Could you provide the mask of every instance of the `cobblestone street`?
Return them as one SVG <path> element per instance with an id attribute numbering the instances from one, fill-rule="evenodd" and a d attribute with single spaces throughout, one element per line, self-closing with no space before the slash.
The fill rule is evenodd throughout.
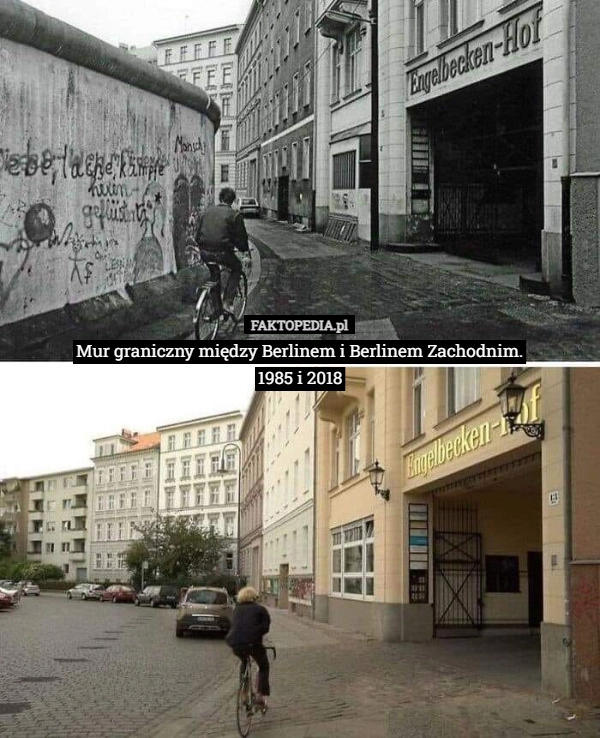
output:
<path id="1" fill-rule="evenodd" d="M 489 737 L 564 735 L 598 736 L 600 716 L 571 705 L 553 704 L 551 695 L 539 693 L 536 640 L 528 637 L 450 641 L 439 640 L 423 644 L 386 644 L 273 610 L 272 641 L 277 647 L 277 658 L 272 667 L 272 695 L 268 715 L 259 719 L 252 733 L 267 738 L 304 738 L 404 736 Z M 234 711 L 237 663 L 221 639 L 209 637 L 175 639 L 173 611 L 67 600 L 64 595 L 48 594 L 23 601 L 17 611 L 0 613 L 3 681 L 0 690 L 0 736 L 46 738 L 65 736 L 128 736 L 160 738 L 195 736 L 229 738 L 236 735 Z M 14 702 L 23 705 L 20 713 L 6 714 Z"/>
<path id="2" fill-rule="evenodd" d="M 479 340 L 526 339 L 529 361 L 598 361 L 600 357 L 600 310 L 584 309 L 577 306 L 523 293 L 517 289 L 518 275 L 510 270 L 438 254 L 412 256 L 381 250 L 373 254 L 356 245 L 338 245 L 315 234 L 299 233 L 289 226 L 261 221 L 247 221 L 248 232 L 261 253 L 261 275 L 246 312 L 250 314 L 306 315 L 315 314 L 355 314 L 357 322 L 367 322 L 364 338 L 369 337 L 368 322 L 389 319 L 392 324 L 386 338 L 415 339 L 464 339 Z"/>

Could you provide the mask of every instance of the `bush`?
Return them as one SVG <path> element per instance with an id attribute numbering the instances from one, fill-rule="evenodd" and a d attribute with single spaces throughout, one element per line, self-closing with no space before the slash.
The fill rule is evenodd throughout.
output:
<path id="1" fill-rule="evenodd" d="M 77 582 L 71 581 L 44 580 L 46 581 L 40 582 L 40 589 L 47 591 L 65 591 L 75 586 Z"/>

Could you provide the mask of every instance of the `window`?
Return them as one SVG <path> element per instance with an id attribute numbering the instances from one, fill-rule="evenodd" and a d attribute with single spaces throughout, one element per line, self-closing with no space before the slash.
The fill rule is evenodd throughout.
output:
<path id="1" fill-rule="evenodd" d="M 234 424 L 228 424 L 227 427 L 227 442 L 231 442 L 236 440 L 236 425 Z"/>
<path id="2" fill-rule="evenodd" d="M 131 480 L 137 480 L 138 476 L 138 466 L 137 464 L 133 464 L 130 469 L 131 473 Z"/>
<path id="3" fill-rule="evenodd" d="M 215 86 L 216 74 L 216 70 L 215 68 L 211 68 L 207 70 L 207 88 L 211 88 Z"/>
<path id="4" fill-rule="evenodd" d="M 189 486 L 185 486 L 187 487 L 182 487 L 180 488 L 181 500 L 181 508 L 185 508 L 189 507 L 189 490 L 190 490 Z"/>
<path id="5" fill-rule="evenodd" d="M 211 57 L 217 56 L 216 55 L 217 46 L 217 42 L 218 41 L 214 40 L 213 41 L 209 41 L 209 45 L 208 56 Z"/>
<path id="6" fill-rule="evenodd" d="M 295 47 L 299 44 L 300 36 L 300 10 L 297 10 L 294 17 L 293 36 L 294 40 L 293 42 Z"/>
<path id="7" fill-rule="evenodd" d="M 137 492 L 133 490 L 130 494 L 130 508 L 132 509 L 137 507 Z"/>
<path id="8" fill-rule="evenodd" d="M 54 553 L 55 545 L 54 543 L 46 543 L 46 553 Z"/>
<path id="9" fill-rule="evenodd" d="M 346 95 L 361 89 L 361 81 L 362 67 L 361 63 L 362 53 L 362 39 L 361 30 L 357 28 L 349 34 L 347 42 L 347 65 L 346 88 Z"/>
<path id="10" fill-rule="evenodd" d="M 274 125 L 277 126 L 280 124 L 280 92 L 276 92 L 274 100 L 274 106 L 273 110 L 274 116 Z"/>
<path id="11" fill-rule="evenodd" d="M 129 538 L 130 540 L 135 538 L 136 536 L 136 523 L 132 520 L 129 524 Z"/>
<path id="12" fill-rule="evenodd" d="M 95 540 L 98 541 L 102 540 L 103 527 L 101 523 L 97 523 L 96 526 L 96 536 Z"/>
<path id="13" fill-rule="evenodd" d="M 152 462 L 145 462 L 144 469 L 144 477 L 147 479 L 152 477 L 153 470 L 153 466 Z"/>
<path id="14" fill-rule="evenodd" d="M 294 113 L 298 112 L 299 104 L 299 74 L 297 73 L 293 76 L 292 91 L 292 112 Z"/>
<path id="15" fill-rule="evenodd" d="M 518 556 L 505 556 L 494 555 L 490 556 L 486 556 L 486 592 L 511 592 L 515 593 L 520 591 L 519 572 L 519 560 Z"/>
<path id="16" fill-rule="evenodd" d="M 187 478 L 191 477 L 190 476 L 190 471 L 191 459 L 189 458 L 184 458 L 186 459 L 182 459 L 181 463 L 182 465 L 181 476 Z"/>
<path id="17" fill-rule="evenodd" d="M 233 537 L 234 533 L 234 519 L 235 519 L 233 515 L 224 515 L 225 535 L 229 537 Z"/>
<path id="18" fill-rule="evenodd" d="M 231 85 L 232 83 L 232 67 L 230 66 L 224 66 L 223 69 L 223 85 Z"/>
<path id="19" fill-rule="evenodd" d="M 186 449 L 191 447 L 191 432 L 185 432 L 183 436 L 183 448 Z"/>
<path id="20" fill-rule="evenodd" d="M 71 507 L 71 499 L 63 499 L 62 502 L 62 509 L 65 510 L 70 509 Z"/>
<path id="21" fill-rule="evenodd" d="M 174 508 L 174 489 L 170 489 L 166 491 L 166 509 L 169 510 Z"/>
<path id="22" fill-rule="evenodd" d="M 310 457 L 310 450 L 306 449 L 304 453 L 304 490 L 307 491 L 310 489 L 311 478 Z"/>
<path id="23" fill-rule="evenodd" d="M 71 521 L 67 521 L 69 520 L 65 521 L 62 521 L 61 529 L 63 533 L 71 530 Z"/>
<path id="24" fill-rule="evenodd" d="M 165 64 L 170 64 L 172 61 L 172 49 L 166 49 L 165 52 Z"/>
<path id="25" fill-rule="evenodd" d="M 175 435 L 169 435 L 167 441 L 167 450 L 170 451 L 174 451 L 175 449 Z"/>
<path id="26" fill-rule="evenodd" d="M 414 40 L 414 55 L 422 53 L 425 49 L 425 4 L 424 0 L 414 0 L 414 24 L 413 28 Z"/>
<path id="27" fill-rule="evenodd" d="M 124 509 L 125 507 L 125 493 L 120 493 L 119 496 L 119 509 Z"/>
<path id="28" fill-rule="evenodd" d="M 424 372 L 422 367 L 416 367 L 413 371 L 413 385 L 412 389 L 413 401 L 413 438 L 423 433 L 424 429 L 424 399 L 423 394 Z"/>
<path id="29" fill-rule="evenodd" d="M 303 80 L 303 89 L 302 98 L 304 107 L 310 106 L 311 102 L 311 86 L 312 82 L 311 77 L 311 69 L 310 62 L 304 65 Z"/>
<path id="30" fill-rule="evenodd" d="M 144 489 L 144 507 L 150 507 L 151 499 L 151 491 L 150 489 L 146 489 L 145 491 Z"/>
<path id="31" fill-rule="evenodd" d="M 202 507 L 204 504 L 204 485 L 194 485 L 195 499 L 195 505 L 198 507 Z"/>
<path id="32" fill-rule="evenodd" d="M 107 552 L 106 555 L 106 569 L 112 569 L 113 567 L 113 556 L 111 552 Z"/>
<path id="33" fill-rule="evenodd" d="M 444 0 L 441 4 L 442 19 L 442 24 L 447 38 L 472 25 L 479 19 L 481 12 L 479 0 Z"/>
<path id="34" fill-rule="evenodd" d="M 115 480 L 115 476 L 114 472 L 115 472 L 114 468 L 110 467 L 108 471 L 108 479 L 109 483 L 113 483 Z"/>
<path id="35" fill-rule="evenodd" d="M 228 37 L 224 39 L 223 44 L 223 50 L 225 55 L 233 53 L 232 52 L 232 37 Z"/>
<path id="36" fill-rule="evenodd" d="M 97 510 L 99 511 L 103 511 L 104 509 L 104 500 L 103 496 L 98 496 L 97 501 Z"/>
<path id="37" fill-rule="evenodd" d="M 221 132 L 221 152 L 228 152 L 230 149 L 230 129 L 224 128 Z"/>
<path id="38" fill-rule="evenodd" d="M 235 484 L 232 482 L 225 482 L 225 495 L 227 504 L 231 504 L 235 502 Z"/>
<path id="39" fill-rule="evenodd" d="M 180 62 L 185 62 L 187 58 L 187 52 L 188 48 L 187 46 L 184 46 L 180 47 Z"/>
<path id="40" fill-rule="evenodd" d="M 205 472 L 204 465 L 205 461 L 204 457 L 196 457 L 196 470 L 195 474 L 197 477 L 200 476 L 204 476 Z"/>
<path id="41" fill-rule="evenodd" d="M 96 553 L 95 558 L 95 568 L 98 569 L 102 569 L 102 553 Z"/>
<path id="42" fill-rule="evenodd" d="M 221 427 L 217 426 L 212 428 L 212 443 L 215 444 L 220 442 L 220 428 Z"/>
<path id="43" fill-rule="evenodd" d="M 97 483 L 100 485 L 104 483 L 104 471 L 100 469 L 97 473 Z"/>
<path id="44" fill-rule="evenodd" d="M 61 544 L 61 548 L 62 552 L 70 552 L 70 543 L 68 542 L 64 542 Z"/>
<path id="45" fill-rule="evenodd" d="M 342 190 L 355 189 L 356 185 L 356 150 L 345 152 L 333 156 L 333 190 Z"/>
<path id="46" fill-rule="evenodd" d="M 362 598 L 374 595 L 374 522 L 371 518 L 332 530 L 331 563 L 332 578 L 331 583 L 331 591 L 333 595 L 356 597 Z"/>
<path id="47" fill-rule="evenodd" d="M 108 522 L 106 526 L 106 540 L 109 541 L 113 539 L 112 530 L 113 532 L 113 523 Z"/>
<path id="48" fill-rule="evenodd" d="M 292 146 L 292 150 L 291 173 L 291 180 L 297 180 L 298 176 L 298 143 L 293 141 Z"/>
<path id="49" fill-rule="evenodd" d="M 234 452 L 227 452 L 225 456 L 225 466 L 226 470 L 231 471 L 235 471 L 236 467 L 235 460 L 236 460 L 236 456 Z"/>
<path id="50" fill-rule="evenodd" d="M 117 568 L 122 570 L 126 568 L 125 559 L 125 554 L 121 552 L 117 554 Z"/>
<path id="51" fill-rule="evenodd" d="M 220 469 L 220 458 L 218 455 L 215 455 L 211 456 L 211 474 L 215 474 L 219 473 Z"/>
<path id="52" fill-rule="evenodd" d="M 347 471 L 349 477 L 358 473 L 360 468 L 360 429 L 361 422 L 359 412 L 355 411 L 348 418 L 346 422 L 348 445 L 347 443 L 348 455 L 348 460 Z"/>
<path id="53" fill-rule="evenodd" d="M 119 469 L 119 481 L 124 481 L 125 479 L 125 472 L 126 468 L 125 466 L 121 466 Z"/>
<path id="54" fill-rule="evenodd" d="M 228 183 L 229 181 L 229 165 L 227 164 L 223 164 L 225 165 L 221 165 L 221 183 Z"/>
<path id="55" fill-rule="evenodd" d="M 303 139 L 303 146 L 302 169 L 302 179 L 310 179 L 310 140 L 308 137 Z"/>
<path id="56" fill-rule="evenodd" d="M 55 522 L 53 521 L 49 522 L 47 522 L 46 528 L 47 532 L 54 532 L 55 530 Z"/>
<path id="57" fill-rule="evenodd" d="M 55 510 L 56 502 L 57 501 L 51 500 L 47 502 L 47 511 L 53 511 Z"/>
<path id="58" fill-rule="evenodd" d="M 222 113 L 222 117 L 227 117 L 231 116 L 231 96 L 227 95 L 222 97 L 221 106 Z"/>
<path id="59" fill-rule="evenodd" d="M 166 468 L 167 472 L 166 477 L 167 480 L 174 480 L 175 476 L 175 460 L 171 460 L 166 462 Z"/>
<path id="60" fill-rule="evenodd" d="M 286 83 L 283 88 L 282 99 L 282 118 L 284 121 L 288 119 L 289 113 L 289 87 Z M 287 151 L 287 147 L 285 150 Z"/>
<path id="61" fill-rule="evenodd" d="M 372 168 L 371 145 L 371 135 L 362 135 L 359 139 L 359 188 L 370 188 L 372 184 Z"/>
<path id="62" fill-rule="evenodd" d="M 115 497 L 113 494 L 109 494 L 111 495 L 108 495 L 108 510 L 114 510 L 115 508 Z"/>
<path id="63" fill-rule="evenodd" d="M 218 531 L 219 523 L 219 516 L 217 515 L 208 515 L 208 526 L 216 531 Z"/>
<path id="64" fill-rule="evenodd" d="M 124 522 L 120 521 L 119 521 L 117 525 L 117 540 L 123 540 L 124 532 Z"/>
<path id="65" fill-rule="evenodd" d="M 194 59 L 198 61 L 201 57 L 202 51 L 202 47 L 201 43 L 196 43 L 194 46 Z"/>
<path id="66" fill-rule="evenodd" d="M 220 502 L 219 485 L 209 485 L 210 497 L 210 505 L 218 505 Z"/>
<path id="67" fill-rule="evenodd" d="M 479 383 L 479 367 L 452 367 L 447 370 L 447 396 L 448 416 L 456 413 L 463 408 L 479 399 L 480 394 Z"/>
<path id="68" fill-rule="evenodd" d="M 205 439 L 206 435 L 205 430 L 199 430 L 197 434 L 197 446 L 201 446 L 205 445 L 206 441 Z"/>

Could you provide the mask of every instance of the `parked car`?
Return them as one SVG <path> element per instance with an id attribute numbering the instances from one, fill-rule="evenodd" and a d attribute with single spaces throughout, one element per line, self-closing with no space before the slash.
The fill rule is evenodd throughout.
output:
<path id="1" fill-rule="evenodd" d="M 24 596 L 34 595 L 39 597 L 40 593 L 40 586 L 32 582 L 22 582 L 22 591 Z"/>
<path id="2" fill-rule="evenodd" d="M 187 632 L 204 631 L 220 632 L 224 635 L 230 630 L 233 611 L 233 601 L 224 588 L 202 587 L 192 587 L 187 590 L 184 600 L 179 604 L 176 621 L 176 637 L 183 637 Z"/>
<path id="3" fill-rule="evenodd" d="M 134 603 L 138 606 L 143 605 L 150 605 L 153 607 L 158 607 L 162 605 L 166 605 L 176 609 L 179 599 L 179 593 L 177 587 L 170 585 L 155 585 L 145 587 L 142 592 L 138 592 Z"/>
<path id="4" fill-rule="evenodd" d="M 0 591 L 0 610 L 7 610 L 11 608 L 14 604 L 12 596 Z"/>
<path id="5" fill-rule="evenodd" d="M 14 583 L 6 580 L 0 588 L 0 593 L 8 596 L 11 600 L 13 605 L 16 605 L 19 601 L 22 593 L 18 585 Z"/>
<path id="6" fill-rule="evenodd" d="M 132 587 L 125 585 L 111 585 L 101 593 L 100 601 L 110 601 L 114 603 L 125 602 L 134 603 L 136 596 L 136 592 Z"/>
<path id="7" fill-rule="evenodd" d="M 66 594 L 69 599 L 79 599 L 83 600 L 94 599 L 99 599 L 101 593 L 105 588 L 101 585 L 89 583 L 81 583 L 68 590 Z"/>
<path id="8" fill-rule="evenodd" d="M 237 204 L 237 208 L 242 215 L 247 216 L 252 216 L 259 217 L 260 213 L 260 208 L 258 203 L 255 198 L 247 197 L 239 197 Z"/>

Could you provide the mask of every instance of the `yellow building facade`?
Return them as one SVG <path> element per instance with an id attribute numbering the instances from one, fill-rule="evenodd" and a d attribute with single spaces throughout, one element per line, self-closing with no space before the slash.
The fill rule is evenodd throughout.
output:
<path id="1" fill-rule="evenodd" d="M 545 424 L 543 440 L 510 429 L 501 412 L 498 393 L 513 372 L 509 368 L 489 367 L 416 368 L 348 367 L 345 392 L 322 392 L 317 399 L 315 582 L 315 617 L 330 624 L 356 629 L 382 640 L 424 640 L 443 636 L 527 633 L 541 640 L 542 683 L 547 688 L 562 695 L 595 695 L 600 686 L 598 646 L 600 547 L 600 504 L 585 469 L 594 467 L 589 434 L 576 431 L 596 422 L 600 405 L 600 372 L 594 369 L 532 368 L 517 371 L 517 380 L 526 390 L 519 423 Z M 376 460 L 386 470 L 382 486 L 389 491 L 389 500 L 375 493 L 367 472 Z M 586 601 L 578 604 L 573 582 L 579 577 Z M 585 511 L 579 536 L 575 501 Z M 578 649 L 573 635 L 578 633 L 583 648 Z M 573 555 L 574 540 L 582 549 Z M 579 454 L 576 474 L 572 461 Z"/>

